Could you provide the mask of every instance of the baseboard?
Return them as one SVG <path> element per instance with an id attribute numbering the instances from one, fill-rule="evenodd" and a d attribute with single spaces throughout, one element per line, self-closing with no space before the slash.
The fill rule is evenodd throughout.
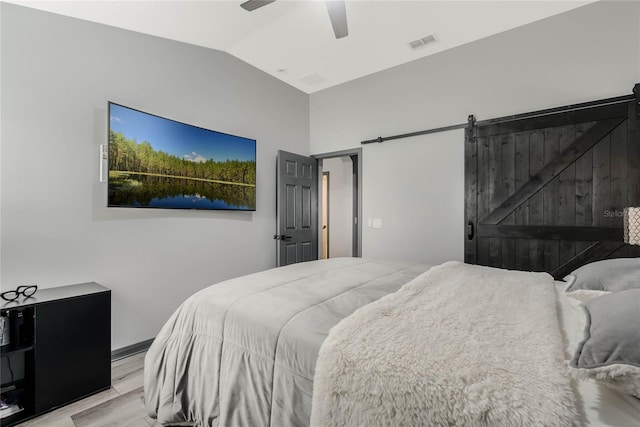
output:
<path id="1" fill-rule="evenodd" d="M 153 338 L 137 343 L 118 349 L 111 351 L 111 362 L 118 360 L 146 351 L 150 346 L 154 339 Z"/>

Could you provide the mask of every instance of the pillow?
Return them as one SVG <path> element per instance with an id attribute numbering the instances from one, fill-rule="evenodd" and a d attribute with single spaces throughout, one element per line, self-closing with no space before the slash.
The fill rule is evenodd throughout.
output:
<path id="1" fill-rule="evenodd" d="M 580 303 L 581 301 L 573 298 L 571 294 L 563 292 L 567 284 L 556 280 L 555 284 L 557 304 L 557 313 L 559 322 L 565 345 L 565 358 L 568 363 L 571 360 L 583 338 L 586 323 L 584 317 L 583 310 Z"/>
<path id="2" fill-rule="evenodd" d="M 612 293 L 608 291 L 589 290 L 579 289 L 571 292 L 566 292 L 565 295 L 574 299 L 579 302 L 585 303 L 595 298 Z"/>
<path id="3" fill-rule="evenodd" d="M 602 382 L 607 385 L 640 398 L 640 289 L 632 289 L 616 292 L 593 299 L 583 305 L 586 317 L 586 325 L 583 339 L 569 365 L 571 375 L 575 378 L 583 379 L 589 378 Z"/>
<path id="4" fill-rule="evenodd" d="M 569 284 L 566 290 L 568 292 L 574 291 L 579 289 L 603 291 L 619 291 L 627 289 L 640 288 L 640 258 L 619 258 L 599 261 L 584 265 L 573 272 L 564 278 Z"/>

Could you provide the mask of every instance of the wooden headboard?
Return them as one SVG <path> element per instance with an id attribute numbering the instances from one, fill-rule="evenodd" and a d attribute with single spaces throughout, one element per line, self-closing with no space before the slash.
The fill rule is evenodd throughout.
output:
<path id="1" fill-rule="evenodd" d="M 640 206 L 640 84 L 636 84 L 632 95 L 479 122 L 471 115 L 465 133 L 465 262 L 511 269 L 547 272 L 560 279 L 579 266 L 601 259 L 640 256 L 640 246 L 630 246 L 623 242 L 622 213 L 625 206 Z"/>

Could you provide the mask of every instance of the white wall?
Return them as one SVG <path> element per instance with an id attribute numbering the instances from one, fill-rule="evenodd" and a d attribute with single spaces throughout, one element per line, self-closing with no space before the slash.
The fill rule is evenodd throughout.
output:
<path id="1" fill-rule="evenodd" d="M 329 257 L 331 258 L 352 256 L 353 248 L 353 229 L 352 225 L 353 217 L 353 163 L 350 157 L 329 158 L 322 161 L 322 168 L 323 172 L 329 172 Z"/>
<path id="2" fill-rule="evenodd" d="M 309 143 L 308 96 L 237 59 L 228 54 L 2 3 L 1 28 L 2 51 L 1 206 L 1 289 L 32 282 L 43 288 L 95 280 L 112 290 L 112 348 L 117 349 L 153 337 L 172 312 L 187 296 L 214 282 L 275 266 L 275 160 L 277 148 L 308 155 Z M 107 140 L 107 100 L 206 128 L 257 139 L 257 212 L 182 211 L 106 208 L 106 184 L 99 182 L 98 147 Z"/>
<path id="3" fill-rule="evenodd" d="M 474 114 L 479 120 L 628 94 L 640 79 L 640 2 L 597 2 L 572 11 L 313 94 L 310 102 L 311 154 L 337 151 L 360 146 L 359 141 L 466 122 L 468 114 Z M 412 259 L 430 262 L 463 258 L 463 131 L 445 133 L 368 145 L 363 147 L 363 218 L 382 218 L 382 229 L 363 227 L 363 257 Z"/>

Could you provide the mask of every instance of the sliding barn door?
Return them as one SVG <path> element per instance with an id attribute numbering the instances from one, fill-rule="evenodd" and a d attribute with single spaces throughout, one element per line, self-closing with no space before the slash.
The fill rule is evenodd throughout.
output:
<path id="1" fill-rule="evenodd" d="M 471 122 L 466 131 L 465 156 L 465 219 L 467 227 L 465 250 L 465 262 L 511 269 L 549 272 L 556 277 L 562 277 L 579 266 L 599 259 L 640 255 L 639 248 L 623 244 L 622 213 L 625 206 L 640 206 L 640 106 L 634 97 L 624 97 L 582 106 L 505 119 L 490 120 L 476 124 Z"/>

